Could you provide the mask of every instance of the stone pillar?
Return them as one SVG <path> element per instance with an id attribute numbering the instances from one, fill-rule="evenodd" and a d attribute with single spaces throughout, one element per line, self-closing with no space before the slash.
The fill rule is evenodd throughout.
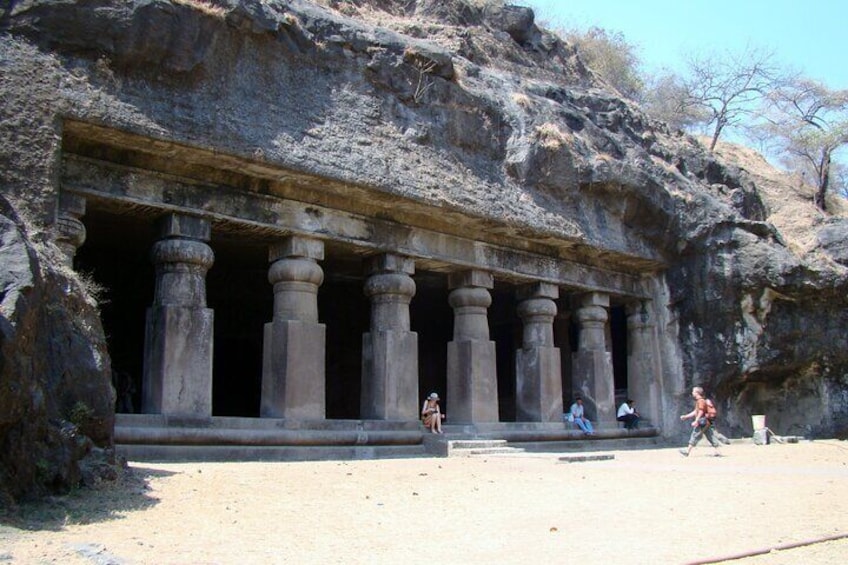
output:
<path id="1" fill-rule="evenodd" d="M 656 425 L 660 423 L 660 372 L 659 345 L 652 313 L 652 308 L 649 302 L 630 303 L 626 307 L 628 332 L 627 336 L 628 350 L 627 362 L 628 376 L 628 396 L 634 400 L 636 409 L 643 418 Z"/>
<path id="2" fill-rule="evenodd" d="M 325 418 L 325 325 L 318 323 L 318 289 L 323 280 L 323 271 L 317 262 L 324 259 L 324 246 L 323 241 L 293 236 L 268 249 L 270 266 L 268 278 L 274 289 L 273 320 L 264 326 L 263 370 L 260 411 L 260 417 L 312 420 Z"/>
<path id="3" fill-rule="evenodd" d="M 73 263 L 76 252 L 83 244 L 86 238 L 86 229 L 81 220 L 86 211 L 86 198 L 69 193 L 63 192 L 60 195 L 57 222 L 57 228 L 56 245 L 63 251 L 65 258 L 65 263 L 69 268 L 73 268 Z"/>
<path id="4" fill-rule="evenodd" d="M 449 302 L 454 311 L 454 328 L 453 341 L 448 342 L 446 415 L 449 423 L 474 423 L 495 422 L 499 420 L 495 343 L 489 340 L 489 329 L 487 311 L 492 301 L 488 289 L 493 288 L 493 276 L 489 273 L 474 270 L 450 274 L 449 286 L 452 290 L 449 296 Z"/>
<path id="5" fill-rule="evenodd" d="M 362 419 L 393 420 L 417 420 L 419 416 L 418 369 L 418 349 L 417 334 L 410 331 L 409 305 L 416 291 L 416 286 L 411 276 L 414 272 L 414 260 L 397 255 L 385 254 L 371 258 L 368 267 L 369 276 L 365 284 L 364 291 L 371 301 L 371 313 L 370 332 L 363 334 L 361 413 Z"/>
<path id="6" fill-rule="evenodd" d="M 588 293 L 580 296 L 578 308 L 574 312 L 579 328 L 579 341 L 578 350 L 573 356 L 573 382 L 576 394 L 580 394 L 584 400 L 584 404 L 594 409 L 595 413 L 594 417 L 599 425 L 612 427 L 616 425 L 616 415 L 614 378 L 612 356 L 607 347 L 606 326 L 608 319 L 609 296 L 602 293 Z"/>
<path id="7" fill-rule="evenodd" d="M 154 244 L 151 255 L 157 273 L 153 305 L 147 311 L 142 410 L 146 413 L 198 417 L 210 417 L 212 409 L 213 310 L 206 308 L 205 277 L 214 260 L 213 250 L 204 242 L 210 241 L 211 224 L 203 218 L 172 214 L 162 218 L 160 225 L 160 241 Z"/>
<path id="8" fill-rule="evenodd" d="M 570 407 L 573 387 L 572 378 L 573 371 L 572 368 L 573 359 L 571 343 L 571 337 L 572 333 L 571 322 L 572 313 L 566 301 L 560 300 L 558 306 L 558 311 L 554 321 L 554 329 L 555 343 L 560 349 L 563 401 L 564 411 Z M 561 309 L 564 305 L 567 309 L 565 310 Z"/>
<path id="9" fill-rule="evenodd" d="M 520 288 L 518 292 L 519 301 L 517 312 L 523 323 L 523 333 L 522 348 L 516 351 L 516 421 L 541 422 L 561 422 L 563 410 L 560 349 L 554 346 L 553 323 L 557 310 L 555 301 L 559 295 L 557 286 L 545 283 L 539 283 Z"/>

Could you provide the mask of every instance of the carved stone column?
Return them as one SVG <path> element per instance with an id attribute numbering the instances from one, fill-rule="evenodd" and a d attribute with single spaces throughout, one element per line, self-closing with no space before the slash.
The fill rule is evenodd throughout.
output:
<path id="1" fill-rule="evenodd" d="M 154 244 L 151 255 L 156 270 L 156 281 L 153 305 L 147 311 L 142 409 L 146 413 L 199 417 L 211 417 L 212 404 L 213 310 L 206 308 L 205 277 L 214 260 L 213 250 L 205 243 L 210 240 L 211 226 L 207 220 L 195 217 L 172 214 L 163 218 L 160 224 L 161 240 Z"/>
<path id="2" fill-rule="evenodd" d="M 467 271 L 450 274 L 449 286 L 452 290 L 449 296 L 449 302 L 454 311 L 454 340 L 448 343 L 447 378 L 447 418 L 450 423 L 468 423 L 497 422 L 499 418 L 495 343 L 489 339 L 489 329 L 487 311 L 492 301 L 489 291 L 494 283 L 492 274 L 481 271 Z"/>
<path id="3" fill-rule="evenodd" d="M 363 334 L 361 413 L 362 419 L 395 420 L 416 420 L 418 416 L 418 348 L 417 333 L 410 331 L 409 305 L 416 291 L 416 285 L 411 276 L 414 272 L 414 260 L 394 254 L 384 254 L 371 259 L 369 265 L 369 276 L 365 284 L 364 291 L 371 301 L 371 313 L 370 332 Z"/>
<path id="4" fill-rule="evenodd" d="M 659 347 L 655 323 L 653 319 L 652 304 L 649 302 L 630 303 L 626 307 L 628 332 L 627 336 L 628 350 L 627 362 L 628 376 L 628 396 L 634 400 L 636 409 L 644 419 L 656 425 L 660 424 L 660 368 Z"/>
<path id="5" fill-rule="evenodd" d="M 579 326 L 579 341 L 578 350 L 573 356 L 573 381 L 576 393 L 582 395 L 585 404 L 594 409 L 597 422 L 602 425 L 615 426 L 616 418 L 615 394 L 612 355 L 608 350 L 606 341 L 609 301 L 609 296 L 601 293 L 588 293 L 580 296 L 579 305 L 574 314 Z"/>
<path id="6" fill-rule="evenodd" d="M 63 252 L 65 256 L 65 263 L 69 268 L 73 268 L 73 263 L 76 252 L 82 246 L 86 239 L 86 229 L 81 220 L 86 211 L 86 201 L 84 197 L 62 192 L 60 196 L 57 220 L 57 229 L 56 244 Z"/>
<path id="7" fill-rule="evenodd" d="M 274 288 L 274 303 L 273 318 L 264 328 L 263 371 L 260 410 L 260 417 L 304 419 L 325 419 L 325 325 L 318 323 L 318 289 L 323 280 L 323 271 L 317 262 L 324 259 L 324 246 L 323 241 L 299 237 L 290 237 L 269 249 L 270 270 L 267 278 Z"/>
<path id="8" fill-rule="evenodd" d="M 559 295 L 557 286 L 544 283 L 539 283 L 520 288 L 518 292 L 519 301 L 517 312 L 523 323 L 523 333 L 522 348 L 516 351 L 516 413 L 517 421 L 539 422 L 561 422 L 563 409 L 562 396 L 562 383 L 560 350 L 554 346 L 553 329 L 553 322 L 557 312 L 555 300 Z"/>

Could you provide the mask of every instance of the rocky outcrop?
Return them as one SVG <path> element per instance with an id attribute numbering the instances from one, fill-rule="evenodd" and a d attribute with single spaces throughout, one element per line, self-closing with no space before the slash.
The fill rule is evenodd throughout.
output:
<path id="1" fill-rule="evenodd" d="M 574 49 L 538 26 L 528 8 L 460 0 L 356 0 L 342 1 L 179 0 L 89 1 L 33 0 L 5 3 L 0 12 L 0 156 L 0 183 L 20 212 L 33 219 L 29 238 L 7 206 L 5 236 L 19 269 L 7 269 L 4 302 L 2 374 L 11 392 L 1 398 L 0 437 L 13 448 L 4 471 L 18 493 L 31 484 L 39 457 L 27 457 L 19 447 L 29 440 L 66 445 L 59 421 L 81 400 L 98 423 L 90 433 L 98 445 L 109 445 L 109 362 L 97 316 L 83 289 L 49 262 L 50 252 L 34 253 L 30 239 L 50 250 L 62 128 L 84 123 L 90 140 L 130 149 L 134 139 L 160 153 L 188 176 L 199 170 L 263 172 L 284 169 L 324 180 L 315 190 L 341 199 L 360 186 L 410 204 L 447 232 L 460 216 L 485 238 L 522 238 L 588 264 L 664 270 L 663 284 L 654 289 L 662 337 L 672 354 L 663 360 L 665 409 L 672 420 L 688 401 L 688 386 L 702 383 L 715 392 L 731 427 L 740 430 L 751 413 L 770 412 L 770 424 L 812 435 L 841 435 L 848 429 L 848 327 L 845 217 L 837 215 L 809 224 L 810 237 L 802 254 L 779 226 L 757 178 L 707 152 L 698 141 L 652 120 L 603 85 L 582 63 Z M 387 205 L 379 212 L 390 218 L 405 211 Z M 120 132 L 121 139 L 94 139 Z M 129 165 L 156 167 L 154 160 Z M 10 461 L 27 463 L 13 470 Z"/>
<path id="2" fill-rule="evenodd" d="M 114 393 L 111 386 L 108 356 L 96 307 L 87 300 L 75 277 L 57 271 L 29 238 L 15 211 L 6 198 L 0 196 L 0 285 L 0 308 L 0 436 L 0 497 L 18 498 L 23 494 L 47 490 L 64 491 L 81 483 L 83 469 L 97 462 L 115 463 L 110 453 L 114 415 Z M 99 480 L 101 472 L 87 475 L 88 482 Z"/>

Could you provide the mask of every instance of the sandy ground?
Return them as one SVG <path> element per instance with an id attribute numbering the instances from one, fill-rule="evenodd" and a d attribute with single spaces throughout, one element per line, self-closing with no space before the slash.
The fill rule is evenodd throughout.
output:
<path id="1" fill-rule="evenodd" d="M 558 459 L 565 454 L 533 454 L 441 459 L 413 459 L 280 463 L 215 463 L 169 464 L 129 463 L 133 474 L 119 484 L 74 493 L 37 506 L 27 506 L 0 522 L 0 563 L 126 564 L 239 563 L 405 563 L 432 559 L 442 564 L 479 563 L 690 563 L 802 542 L 810 544 L 733 562 L 756 564 L 791 563 L 843 565 L 848 559 L 848 443 L 834 440 L 763 446 L 739 442 L 722 448 L 724 457 L 713 457 L 709 447 L 699 446 L 688 459 L 673 449 L 604 452 L 615 456 L 609 461 L 567 463 Z"/>

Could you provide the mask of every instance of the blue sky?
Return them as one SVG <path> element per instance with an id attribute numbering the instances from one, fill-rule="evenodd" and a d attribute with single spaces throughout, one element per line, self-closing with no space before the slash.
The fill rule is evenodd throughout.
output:
<path id="1" fill-rule="evenodd" d="M 609 30 L 622 32 L 628 42 L 636 46 L 647 71 L 667 67 L 678 72 L 682 71 L 685 53 L 723 51 L 743 52 L 747 45 L 774 51 L 776 62 L 822 82 L 832 89 L 848 89 L 848 0 L 522 0 L 514 3 L 535 7 L 538 22 L 548 22 L 554 26 L 585 28 L 595 25 Z"/>

